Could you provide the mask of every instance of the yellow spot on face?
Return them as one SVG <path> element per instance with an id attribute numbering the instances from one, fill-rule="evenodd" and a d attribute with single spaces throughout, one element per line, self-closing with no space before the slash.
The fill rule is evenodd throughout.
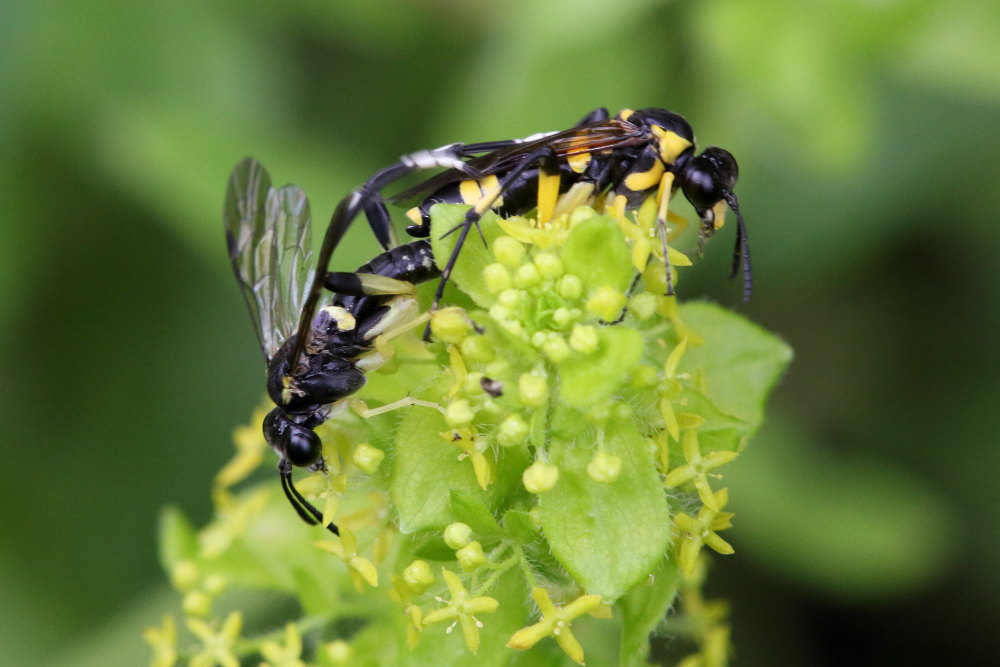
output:
<path id="1" fill-rule="evenodd" d="M 591 161 L 591 153 L 587 152 L 567 156 L 566 160 L 571 169 L 576 173 L 583 173 Z"/>
<path id="2" fill-rule="evenodd" d="M 673 132 L 654 125 L 651 129 L 653 133 L 659 140 L 659 152 L 662 161 L 668 164 L 674 163 L 679 155 L 692 145 L 690 141 Z"/>
<path id="3" fill-rule="evenodd" d="M 727 210 L 727 204 L 723 201 L 719 201 L 713 208 L 713 225 L 715 230 L 721 229 L 725 224 L 725 217 Z"/>
<path id="4" fill-rule="evenodd" d="M 634 172 L 628 175 L 625 180 L 625 186 L 631 190 L 638 192 L 646 190 L 656 185 L 664 172 L 664 164 L 658 160 L 646 172 Z"/>

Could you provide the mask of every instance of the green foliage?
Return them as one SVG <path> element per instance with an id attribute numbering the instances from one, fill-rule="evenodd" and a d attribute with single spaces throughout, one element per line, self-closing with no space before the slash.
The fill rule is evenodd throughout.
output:
<path id="1" fill-rule="evenodd" d="M 681 304 L 633 282 L 634 261 L 647 266 L 647 277 L 663 271 L 662 257 L 637 252 L 630 241 L 653 232 L 648 214 L 616 220 L 581 207 L 543 226 L 531 219 L 485 217 L 481 223 L 485 246 L 471 236 L 454 268 L 452 298 L 469 306 L 442 308 L 430 316 L 436 342 L 424 346 L 411 331 L 379 345 L 395 355 L 351 402 L 358 414 L 407 392 L 422 403 L 362 419 L 348 411 L 322 427 L 330 475 L 315 474 L 298 485 L 341 525 L 341 539 L 312 542 L 306 535 L 322 531 L 299 525 L 272 483 L 234 495 L 230 487 L 260 464 L 263 439 L 248 428 L 237 432 L 238 455 L 216 481 L 217 519 L 198 532 L 176 509 L 163 513 L 160 556 L 183 600 L 188 629 L 201 647 L 193 659 L 227 664 L 238 656 L 270 654 L 317 664 L 552 664 L 581 662 L 597 637 L 619 635 L 621 663 L 644 665 L 650 635 L 660 628 L 683 580 L 694 600 L 704 572 L 702 546 L 727 554 L 733 550 L 717 533 L 731 525 L 727 489 L 715 490 L 716 468 L 732 461 L 761 422 L 764 402 L 791 355 L 786 345 L 742 318 L 707 303 Z M 241 613 L 220 614 L 227 588 L 282 591 L 296 600 L 301 613 L 279 636 L 244 632 Z M 704 656 L 727 648 L 725 618 L 687 609 L 685 620 L 666 632 L 688 636 Z M 440 205 L 433 214 L 433 247 L 439 263 L 447 261 L 457 236 L 442 234 L 461 222 L 468 207 Z M 146 634 L 169 665 L 167 626 Z M 569 627 L 588 615 L 597 617 L 578 638 Z M 525 603 L 529 593 L 541 612 L 538 618 Z"/>

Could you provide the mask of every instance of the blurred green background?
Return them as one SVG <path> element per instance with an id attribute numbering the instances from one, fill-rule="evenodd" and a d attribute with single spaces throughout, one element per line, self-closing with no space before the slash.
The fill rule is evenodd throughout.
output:
<path id="1" fill-rule="evenodd" d="M 997 335 L 1000 233 L 1000 5 L 994 1 L 584 0 L 137 3 L 9 0 L 0 6 L 0 195 L 4 222 L 0 251 L 0 311 L 3 454 L 0 527 L 0 640 L 6 665 L 142 664 L 147 654 L 138 632 L 176 604 L 156 563 L 155 531 L 158 508 L 177 502 L 200 522 L 209 517 L 209 479 L 231 453 L 230 433 L 262 398 L 263 365 L 224 251 L 220 211 L 229 169 L 248 153 L 264 161 L 277 180 L 305 187 L 319 225 L 349 189 L 404 152 L 451 142 L 501 139 L 567 127 L 595 107 L 666 107 L 687 116 L 703 144 L 718 143 L 736 154 L 743 172 L 737 189 L 749 227 L 757 285 L 752 305 L 739 304 L 740 285 L 724 281 L 733 236 L 726 228 L 682 285 L 682 295 L 727 303 L 790 341 L 798 357 L 775 395 L 768 424 L 726 478 L 735 512 L 734 557 L 717 558 L 708 594 L 731 598 L 737 665 L 992 664 L 1000 615 L 1000 461 L 993 410 L 1000 397 Z M 360 224 L 336 262 L 347 270 L 368 258 L 376 248 Z"/>

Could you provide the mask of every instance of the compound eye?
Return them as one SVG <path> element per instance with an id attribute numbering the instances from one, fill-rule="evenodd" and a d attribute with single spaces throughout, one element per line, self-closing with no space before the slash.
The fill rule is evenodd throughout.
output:
<path id="1" fill-rule="evenodd" d="M 320 439 L 314 431 L 292 424 L 290 431 L 288 441 L 284 454 L 293 465 L 302 467 L 311 465 L 317 461 L 322 451 L 322 444 Z"/>
<path id="2" fill-rule="evenodd" d="M 291 421 L 277 408 L 270 412 L 264 420 L 263 431 L 268 444 L 281 456 L 296 466 L 302 467 L 311 465 L 318 460 L 322 450 L 321 440 L 313 431 Z"/>

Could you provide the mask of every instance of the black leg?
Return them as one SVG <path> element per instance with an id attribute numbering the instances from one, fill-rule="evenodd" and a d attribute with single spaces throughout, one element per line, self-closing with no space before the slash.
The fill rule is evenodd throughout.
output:
<path id="1" fill-rule="evenodd" d="M 479 227 L 479 220 L 522 174 L 528 168 L 537 165 L 541 165 L 553 155 L 553 149 L 549 146 L 545 145 L 526 155 L 522 161 L 509 172 L 503 176 L 494 192 L 484 197 L 468 211 L 463 221 L 443 235 L 446 236 L 457 231 L 459 235 L 455 245 L 442 272 L 431 308 L 431 312 L 437 309 L 450 276 L 462 247 L 473 225 L 482 233 Z M 430 324 L 428 323 L 423 336 L 425 341 L 430 341 Z"/>

